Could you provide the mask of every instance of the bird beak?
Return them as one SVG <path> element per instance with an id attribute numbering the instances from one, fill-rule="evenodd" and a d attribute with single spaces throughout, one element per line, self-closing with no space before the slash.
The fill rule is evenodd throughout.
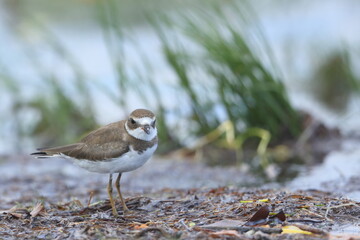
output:
<path id="1" fill-rule="evenodd" d="M 150 134 L 150 125 L 144 125 L 142 128 L 145 133 Z"/>

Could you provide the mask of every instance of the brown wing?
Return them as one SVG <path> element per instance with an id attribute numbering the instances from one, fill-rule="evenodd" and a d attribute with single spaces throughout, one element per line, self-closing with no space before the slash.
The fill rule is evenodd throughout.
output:
<path id="1" fill-rule="evenodd" d="M 63 146 L 51 148 L 47 148 L 39 149 L 40 152 L 35 153 L 32 155 L 43 156 L 49 156 L 61 153 L 67 156 L 72 157 L 76 159 L 86 159 L 95 161 L 100 160 L 108 159 L 118 157 L 129 151 L 129 145 L 126 140 L 126 131 L 124 127 L 125 121 L 121 121 L 119 122 L 113 123 L 100 128 L 90 133 L 82 139 L 79 143 Z"/>
<path id="2" fill-rule="evenodd" d="M 34 155 L 38 157 L 50 157 L 54 155 L 71 151 L 77 149 L 81 147 L 80 145 L 81 145 L 80 143 L 77 143 L 73 144 L 62 146 L 46 148 L 37 148 L 38 152 L 31 153 L 31 155 Z"/>

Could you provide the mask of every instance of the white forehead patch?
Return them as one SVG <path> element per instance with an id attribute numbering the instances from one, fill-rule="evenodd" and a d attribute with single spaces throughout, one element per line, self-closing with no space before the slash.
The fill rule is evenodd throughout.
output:
<path id="1" fill-rule="evenodd" d="M 134 129 L 129 129 L 126 123 L 125 126 L 125 127 L 128 133 L 132 136 L 138 139 L 140 139 L 146 141 L 150 141 L 156 137 L 157 135 L 157 129 L 155 126 L 154 128 L 151 126 L 149 131 L 151 132 L 148 134 L 140 127 L 138 127 Z M 155 119 L 155 118 L 144 117 L 142 118 L 133 118 L 135 121 L 141 125 L 151 125 Z"/>
<path id="2" fill-rule="evenodd" d="M 133 118 L 136 122 L 142 125 L 147 125 L 145 124 L 151 125 L 155 119 L 156 118 L 143 117 L 141 118 Z"/>

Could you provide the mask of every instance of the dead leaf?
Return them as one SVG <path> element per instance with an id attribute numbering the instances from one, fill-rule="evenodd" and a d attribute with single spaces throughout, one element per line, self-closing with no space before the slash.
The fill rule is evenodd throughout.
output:
<path id="1" fill-rule="evenodd" d="M 300 205 L 302 206 L 297 206 L 297 208 L 309 209 L 312 208 L 308 205 Z"/>
<path id="2" fill-rule="evenodd" d="M 77 199 L 73 200 L 73 202 L 76 206 L 80 207 L 84 207 L 82 203 Z"/>
<path id="3" fill-rule="evenodd" d="M 256 200 L 241 200 L 240 203 L 246 203 L 261 202 L 268 202 L 271 200 L 267 199 L 260 199 Z"/>
<path id="4" fill-rule="evenodd" d="M 221 230 L 223 231 L 213 232 L 215 233 L 210 233 L 210 236 L 213 237 L 219 237 L 219 238 L 225 235 L 226 236 L 237 237 L 241 238 L 241 235 L 235 230 Z"/>
<path id="5" fill-rule="evenodd" d="M 145 229 L 149 227 L 147 224 L 142 224 L 140 225 L 135 225 L 134 228 L 136 230 Z"/>
<path id="6" fill-rule="evenodd" d="M 235 220 L 226 219 L 214 223 L 202 226 L 204 228 L 208 228 L 221 229 L 237 227 L 241 226 L 245 223 L 243 221 Z"/>
<path id="7" fill-rule="evenodd" d="M 87 207 L 90 207 L 91 206 L 91 202 L 93 198 L 94 194 L 94 191 L 91 191 L 89 195 L 88 204 L 87 202 Z"/>
<path id="8" fill-rule="evenodd" d="M 22 218 L 23 216 L 24 215 L 17 213 L 13 212 L 9 212 L 7 213 L 14 217 L 18 218 Z"/>
<path id="9" fill-rule="evenodd" d="M 15 212 L 18 208 L 15 206 L 14 206 L 8 210 L 4 210 L 1 212 L 6 213 L 11 213 Z"/>
<path id="10" fill-rule="evenodd" d="M 281 233 L 284 234 L 304 234 L 311 235 L 312 233 L 313 232 L 305 231 L 295 226 L 288 225 L 290 226 L 286 226 L 282 227 L 283 232 Z"/>
<path id="11" fill-rule="evenodd" d="M 314 199 L 313 197 L 296 194 L 292 194 L 294 195 L 287 196 L 286 198 L 293 198 L 303 200 L 314 200 Z"/>
<path id="12" fill-rule="evenodd" d="M 5 210 L 1 211 L 1 213 L 5 213 L 10 215 L 16 218 L 22 218 L 29 213 L 28 212 L 26 209 L 18 208 L 15 206 L 9 209 L 10 210 Z"/>
<path id="13" fill-rule="evenodd" d="M 197 224 L 193 222 L 189 222 L 191 223 L 188 223 L 189 228 L 190 227 L 193 227 Z"/>
<path id="14" fill-rule="evenodd" d="M 312 234 L 327 235 L 329 234 L 325 231 L 319 228 L 316 228 L 308 225 L 295 223 L 296 224 L 291 224 L 291 226 L 295 226 L 305 231 L 308 231 L 314 233 Z"/>
<path id="15" fill-rule="evenodd" d="M 36 217 L 44 208 L 43 204 L 42 203 L 38 203 L 33 209 L 30 213 L 31 217 Z"/>
<path id="16" fill-rule="evenodd" d="M 283 210 L 280 210 L 278 213 L 270 217 L 270 218 L 278 220 L 281 222 L 284 222 L 286 219 L 285 212 L 284 214 Z"/>
<path id="17" fill-rule="evenodd" d="M 265 224 L 267 222 L 267 218 L 268 218 L 270 212 L 268 206 L 263 206 L 245 223 L 245 226 L 252 226 L 260 224 Z"/>

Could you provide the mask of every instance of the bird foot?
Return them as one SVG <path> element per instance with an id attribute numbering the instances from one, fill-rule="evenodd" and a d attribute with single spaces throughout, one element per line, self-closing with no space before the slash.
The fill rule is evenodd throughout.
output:
<path id="1" fill-rule="evenodd" d="M 131 215 L 134 211 L 133 210 L 129 210 L 127 207 L 123 207 L 123 214 L 126 215 Z"/>

